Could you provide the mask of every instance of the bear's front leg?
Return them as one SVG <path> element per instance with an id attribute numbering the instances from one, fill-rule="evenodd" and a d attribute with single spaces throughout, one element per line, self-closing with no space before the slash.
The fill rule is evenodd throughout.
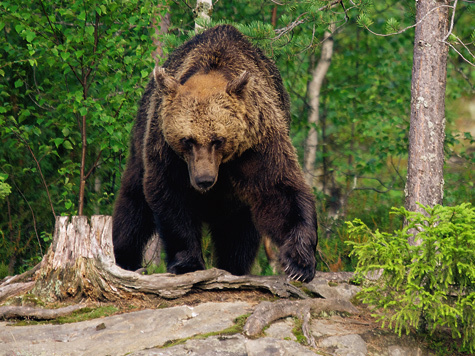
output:
<path id="1" fill-rule="evenodd" d="M 315 256 L 317 240 L 317 222 L 313 195 L 290 186 L 276 185 L 273 189 L 269 189 L 255 206 L 254 215 L 258 229 L 272 238 L 280 250 L 280 262 L 287 276 L 292 279 L 304 282 L 309 282 L 314 278 L 316 261 Z"/>
<path id="2" fill-rule="evenodd" d="M 164 244 L 167 257 L 167 272 L 175 274 L 181 274 L 206 269 L 202 255 L 201 246 L 201 222 L 192 220 L 194 219 L 190 216 L 185 217 L 183 212 L 177 211 L 168 206 L 165 213 L 156 215 L 156 224 L 158 228 L 159 234 Z"/>
<path id="3" fill-rule="evenodd" d="M 233 173 L 236 187 L 243 198 L 249 205 L 257 228 L 261 234 L 269 236 L 280 249 L 280 262 L 285 272 L 291 279 L 308 282 L 314 278 L 316 261 L 315 257 L 317 241 L 317 221 L 314 197 L 304 179 L 293 152 L 290 148 L 288 154 L 276 157 L 270 152 L 250 152 L 242 156 L 240 164 Z"/>
<path id="4" fill-rule="evenodd" d="M 196 207 L 196 195 L 188 186 L 187 173 L 181 165 L 167 167 L 165 168 L 156 163 L 154 168 L 150 163 L 144 177 L 144 191 L 146 199 L 153 213 L 155 225 L 166 252 L 167 268 L 168 273 L 180 274 L 205 269 L 201 248 L 202 222 Z"/>

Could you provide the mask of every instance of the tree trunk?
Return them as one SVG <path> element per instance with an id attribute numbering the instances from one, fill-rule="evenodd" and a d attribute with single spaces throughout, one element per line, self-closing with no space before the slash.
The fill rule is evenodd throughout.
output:
<path id="1" fill-rule="evenodd" d="M 159 65 L 160 60 L 163 56 L 163 44 L 161 40 L 164 34 L 168 33 L 169 28 L 171 23 L 170 13 L 164 13 L 163 5 L 158 5 L 157 9 L 157 13 L 153 20 L 153 25 L 156 36 L 153 40 L 153 42 L 156 48 L 152 55 L 155 60 L 156 65 Z"/>
<path id="2" fill-rule="evenodd" d="M 209 22 L 213 7 L 213 5 L 212 0 L 197 0 L 196 6 L 194 11 L 195 15 L 195 31 L 197 32 L 203 29 L 205 28 L 198 23 L 199 22 Z"/>
<path id="3" fill-rule="evenodd" d="M 312 79 L 308 86 L 308 92 L 310 111 L 308 118 L 309 132 L 305 143 L 304 166 L 304 173 L 306 181 L 311 187 L 314 186 L 314 181 L 315 162 L 318 143 L 318 137 L 317 126 L 319 122 L 319 109 L 320 93 L 324 78 L 329 68 L 333 51 L 333 39 L 332 34 L 335 29 L 335 25 L 331 24 L 329 30 L 324 33 L 324 40 L 321 52 L 321 57 L 317 65 L 312 71 Z"/>
<path id="4" fill-rule="evenodd" d="M 416 203 L 433 206 L 442 203 L 444 183 L 443 176 L 444 154 L 443 146 L 445 135 L 445 104 L 446 72 L 448 46 L 442 42 L 448 30 L 449 16 L 448 1 L 423 0 L 416 2 L 417 10 L 416 21 L 421 23 L 415 27 L 415 36 L 411 96 L 411 113 L 409 139 L 408 173 L 405 191 L 406 198 L 405 207 L 411 211 L 423 211 Z M 409 240 L 411 244 L 415 244 L 415 236 Z"/>

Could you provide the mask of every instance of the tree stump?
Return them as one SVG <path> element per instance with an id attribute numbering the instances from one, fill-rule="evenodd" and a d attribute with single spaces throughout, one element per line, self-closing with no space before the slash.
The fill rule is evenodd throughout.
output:
<path id="1" fill-rule="evenodd" d="M 91 297 L 95 299 L 102 299 L 103 289 L 108 289 L 101 282 L 97 270 L 101 261 L 115 262 L 112 241 L 112 216 L 97 215 L 92 217 L 90 227 L 86 216 L 74 216 L 69 224 L 69 217 L 57 217 L 54 234 L 53 241 L 47 253 L 41 263 L 37 276 L 36 283 L 32 291 L 35 294 L 49 301 L 64 300 L 73 297 Z"/>

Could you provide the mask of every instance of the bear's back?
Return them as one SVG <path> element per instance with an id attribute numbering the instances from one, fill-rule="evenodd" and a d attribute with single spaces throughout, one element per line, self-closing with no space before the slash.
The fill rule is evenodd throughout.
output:
<path id="1" fill-rule="evenodd" d="M 182 84 L 195 74 L 200 73 L 206 74 L 212 71 L 219 71 L 229 80 L 234 79 L 247 70 L 253 77 L 267 84 L 261 89 L 273 91 L 279 98 L 279 105 L 285 116 L 287 121 L 290 122 L 290 103 L 288 94 L 283 85 L 281 76 L 276 66 L 261 50 L 250 43 L 237 29 L 230 25 L 219 25 L 196 36 L 172 52 L 163 67 Z"/>

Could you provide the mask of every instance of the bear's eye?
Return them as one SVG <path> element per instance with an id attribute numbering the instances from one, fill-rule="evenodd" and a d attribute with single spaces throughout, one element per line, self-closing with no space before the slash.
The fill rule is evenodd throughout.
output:
<path id="1" fill-rule="evenodd" d="M 217 138 L 213 140 L 212 139 L 211 145 L 215 147 L 217 149 L 218 149 L 223 146 L 223 145 L 225 142 L 225 138 L 221 137 L 220 137 L 218 138 Z"/>
<path id="2" fill-rule="evenodd" d="M 196 141 L 194 139 L 190 138 L 182 138 L 180 141 L 184 149 L 188 151 L 189 150 L 191 150 L 196 143 Z"/>

